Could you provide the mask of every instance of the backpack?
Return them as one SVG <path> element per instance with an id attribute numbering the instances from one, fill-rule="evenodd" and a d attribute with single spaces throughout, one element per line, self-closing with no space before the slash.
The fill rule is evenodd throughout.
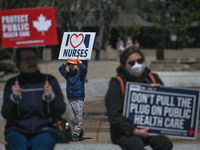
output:
<path id="1" fill-rule="evenodd" d="M 121 87 L 122 91 L 122 95 L 124 95 L 125 89 L 124 83 L 121 77 L 118 75 L 117 78 L 119 80 Z M 152 82 L 155 83 L 157 83 L 152 73 L 149 73 L 149 77 L 150 77 Z"/>
<path id="2" fill-rule="evenodd" d="M 72 139 L 71 129 L 69 124 L 67 120 L 63 118 L 60 118 L 62 119 L 56 121 L 54 125 L 54 126 L 56 133 L 56 143 L 69 143 Z"/>

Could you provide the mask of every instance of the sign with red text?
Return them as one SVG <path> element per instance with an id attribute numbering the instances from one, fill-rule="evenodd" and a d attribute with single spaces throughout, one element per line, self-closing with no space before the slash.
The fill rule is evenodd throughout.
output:
<path id="1" fill-rule="evenodd" d="M 62 42 L 60 49 L 60 51 L 58 59 L 76 59 L 79 57 L 80 60 L 90 60 L 91 55 L 93 47 L 95 36 L 96 33 L 94 32 L 64 32 Z"/>
<path id="2" fill-rule="evenodd" d="M 22 9 L 4 10 L 0 11 L 0 24 L 1 34 L 2 46 L 3 48 L 24 47 L 32 46 L 47 45 L 57 45 L 58 43 L 57 31 L 56 22 L 55 11 L 54 7 L 45 7 L 41 8 L 32 8 Z"/>
<path id="3" fill-rule="evenodd" d="M 182 89 L 166 87 L 162 86 L 153 88 L 148 84 L 143 84 L 131 82 L 127 82 L 126 85 L 125 101 L 124 104 L 123 115 L 131 120 L 135 124 L 137 125 L 137 128 L 144 128 L 151 127 L 150 134 L 155 135 L 159 134 L 160 135 L 164 135 L 172 137 L 190 139 L 196 139 L 198 126 L 199 106 L 199 97 L 200 91 L 192 89 Z"/>

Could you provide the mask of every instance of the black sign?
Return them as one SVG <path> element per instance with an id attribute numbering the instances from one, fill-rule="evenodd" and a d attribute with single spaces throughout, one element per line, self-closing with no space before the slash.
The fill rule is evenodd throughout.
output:
<path id="1" fill-rule="evenodd" d="M 123 114 L 126 117 L 130 119 L 133 123 L 137 125 L 137 128 L 142 128 L 151 127 L 150 134 L 155 135 L 159 134 L 179 138 L 196 139 L 196 135 L 198 126 L 199 102 L 199 90 L 170 88 L 162 86 L 153 88 L 150 84 L 143 84 L 131 82 L 127 82 L 126 86 L 124 107 Z"/>

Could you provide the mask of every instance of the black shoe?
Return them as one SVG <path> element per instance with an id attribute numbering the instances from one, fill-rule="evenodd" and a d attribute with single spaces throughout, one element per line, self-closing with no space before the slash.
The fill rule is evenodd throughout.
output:
<path id="1" fill-rule="evenodd" d="M 79 138 L 83 139 L 83 137 L 85 134 L 85 133 L 81 128 L 81 134 L 80 132 Z"/>

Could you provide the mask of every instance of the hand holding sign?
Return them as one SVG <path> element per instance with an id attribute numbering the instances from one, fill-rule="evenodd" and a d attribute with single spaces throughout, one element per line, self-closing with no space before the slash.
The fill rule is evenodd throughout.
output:
<path id="1" fill-rule="evenodd" d="M 23 90 L 24 89 L 20 88 L 19 83 L 19 81 L 15 81 L 15 85 L 12 86 L 12 92 L 15 99 L 18 99 L 20 95 L 22 95 Z"/>
<path id="2" fill-rule="evenodd" d="M 52 87 L 49 83 L 50 82 L 46 81 L 44 87 L 43 86 L 44 90 L 44 93 L 47 99 L 50 99 L 51 97 L 53 88 Z"/>
<path id="3" fill-rule="evenodd" d="M 154 88 L 155 87 L 160 87 L 161 85 L 162 84 L 154 83 L 150 85 Z"/>
<path id="4" fill-rule="evenodd" d="M 79 58 L 78 56 L 77 61 L 79 62 L 79 66 L 82 62 Z"/>
<path id="5" fill-rule="evenodd" d="M 139 136 L 143 138 L 146 138 L 150 136 L 151 135 L 147 132 L 149 132 L 151 128 L 149 126 L 148 128 L 142 129 L 137 129 L 137 128 L 134 130 L 134 134 Z"/>

